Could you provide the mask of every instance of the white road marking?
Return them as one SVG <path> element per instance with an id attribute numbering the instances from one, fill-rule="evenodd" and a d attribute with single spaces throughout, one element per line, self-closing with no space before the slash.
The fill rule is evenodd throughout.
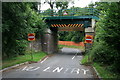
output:
<path id="1" fill-rule="evenodd" d="M 31 70 L 28 71 L 34 71 L 40 68 L 41 67 L 37 67 Z"/>
<path id="2" fill-rule="evenodd" d="M 84 69 L 74 68 L 69 68 L 57 67 L 52 70 L 49 69 L 53 69 L 51 67 L 47 67 L 42 70 L 45 72 L 56 72 L 60 73 L 62 71 L 64 73 L 69 73 L 74 74 L 72 73 L 80 74 L 80 72 L 81 70 L 84 75 L 86 75 L 89 70 L 88 69 Z M 25 66 L 25 67 L 20 70 L 23 71 L 34 71 L 39 69 L 41 67 L 31 66 Z M 16 69 L 16 71 L 17 71 L 17 70 Z"/>
<path id="3" fill-rule="evenodd" d="M 79 51 L 78 49 L 76 55 L 80 52 Z"/>
<path id="4" fill-rule="evenodd" d="M 71 72 L 71 73 L 75 72 L 75 73 L 79 74 L 80 70 L 81 69 L 74 68 Z"/>
<path id="5" fill-rule="evenodd" d="M 69 70 L 71 69 L 69 68 L 65 68 L 67 69 L 63 72 L 65 73 Z"/>
<path id="6" fill-rule="evenodd" d="M 46 71 L 51 68 L 49 67 L 48 67 L 42 71 Z"/>
<path id="7" fill-rule="evenodd" d="M 84 73 L 85 75 L 87 71 L 88 71 L 90 70 L 80 69 L 84 71 Z"/>
<path id="8" fill-rule="evenodd" d="M 47 56 L 42 62 L 41 60 L 41 63 L 45 62 L 48 58 Z"/>
<path id="9" fill-rule="evenodd" d="M 40 68 L 41 67 L 29 67 L 25 66 L 22 70 L 23 71 L 34 71 Z"/>
<path id="10" fill-rule="evenodd" d="M 74 56 L 71 58 L 74 59 L 76 57 Z"/>
<path id="11" fill-rule="evenodd" d="M 23 71 L 28 67 L 26 66 L 21 70 Z"/>
<path id="12" fill-rule="evenodd" d="M 79 51 L 78 49 L 75 55 L 75 56 L 72 57 L 72 60 L 76 57 Z"/>
<path id="13" fill-rule="evenodd" d="M 61 68 L 57 67 L 57 68 L 52 71 L 55 72 L 60 72 L 63 68 L 64 67 Z"/>

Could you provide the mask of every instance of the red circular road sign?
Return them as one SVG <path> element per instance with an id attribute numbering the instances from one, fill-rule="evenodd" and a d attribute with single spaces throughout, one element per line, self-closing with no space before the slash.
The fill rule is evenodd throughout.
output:
<path id="1" fill-rule="evenodd" d="M 85 42 L 88 43 L 92 43 L 92 38 L 93 40 L 92 36 L 86 36 L 86 38 Z"/>
<path id="2" fill-rule="evenodd" d="M 35 40 L 35 33 L 32 33 L 28 34 L 28 41 L 32 41 Z"/>

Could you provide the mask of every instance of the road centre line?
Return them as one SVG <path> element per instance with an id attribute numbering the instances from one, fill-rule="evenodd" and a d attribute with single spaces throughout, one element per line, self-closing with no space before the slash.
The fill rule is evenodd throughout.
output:
<path id="1" fill-rule="evenodd" d="M 77 55 L 79 51 L 78 49 L 76 55 Z"/>
<path id="2" fill-rule="evenodd" d="M 74 55 L 72 58 L 72 61 L 75 57 Z"/>
<path id="3" fill-rule="evenodd" d="M 48 58 L 47 56 L 42 62 L 41 60 L 41 63 L 45 62 Z"/>
<path id="4" fill-rule="evenodd" d="M 72 60 L 76 57 L 75 56 L 77 56 L 77 55 L 79 51 L 78 49 L 75 55 L 74 57 L 73 55 Z"/>

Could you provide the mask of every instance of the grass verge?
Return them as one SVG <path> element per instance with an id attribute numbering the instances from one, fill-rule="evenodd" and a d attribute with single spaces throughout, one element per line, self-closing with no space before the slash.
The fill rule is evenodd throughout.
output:
<path id="1" fill-rule="evenodd" d="M 2 68 L 0 68 L 0 69 L 4 69 L 4 68 L 12 66 L 18 64 L 29 61 L 39 61 L 40 60 L 47 55 L 46 53 L 42 52 L 36 52 L 34 53 L 33 54 L 33 60 L 31 59 L 31 55 L 32 54 L 28 53 L 24 55 L 22 55 L 15 57 L 3 60 L 2 63 Z"/>
<path id="2" fill-rule="evenodd" d="M 117 78 L 115 79 L 120 78 L 119 75 L 120 77 L 120 75 L 114 73 L 107 70 L 106 67 L 107 66 L 102 65 L 99 63 L 96 63 L 92 64 L 96 69 L 99 74 L 100 77 L 104 79 L 102 80 L 105 80 L 107 78 Z"/>
<path id="3" fill-rule="evenodd" d="M 84 57 L 81 61 L 82 64 L 87 64 L 88 62 L 88 55 L 84 56 Z"/>
<path id="4" fill-rule="evenodd" d="M 120 77 L 120 75 L 114 73 L 109 71 L 109 70 L 106 69 L 107 66 L 103 65 L 99 64 L 101 63 L 92 62 L 92 61 L 89 55 L 87 53 L 81 61 L 82 64 L 85 65 L 90 65 L 94 66 L 98 73 L 100 77 L 104 80 L 108 79 L 107 78 L 111 79 L 109 78 L 113 79 L 112 78 L 118 79 L 116 78 L 120 78 L 119 75 Z"/>
<path id="5" fill-rule="evenodd" d="M 81 64 L 86 65 L 91 65 L 92 63 L 92 59 L 87 53 L 81 61 Z"/>
<path id="6" fill-rule="evenodd" d="M 64 47 L 71 48 L 75 48 L 79 49 L 84 52 L 85 50 L 86 49 L 82 46 L 77 46 L 71 45 L 73 46 L 63 45 L 58 45 L 59 49 L 63 48 Z"/>

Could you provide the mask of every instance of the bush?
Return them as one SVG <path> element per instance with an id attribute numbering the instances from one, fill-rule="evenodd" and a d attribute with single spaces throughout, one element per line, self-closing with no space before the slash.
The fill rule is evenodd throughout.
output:
<path id="1" fill-rule="evenodd" d="M 118 73 L 120 72 L 120 68 L 117 66 L 120 66 L 120 53 L 119 46 L 120 48 L 119 42 L 120 44 L 119 35 L 120 33 L 119 28 L 120 30 L 119 24 L 120 26 L 119 19 L 120 15 L 118 15 L 119 13 L 120 5 L 119 7 L 120 3 L 120 2 L 116 3 L 102 3 L 99 5 L 99 9 L 101 7 L 102 11 L 101 12 L 100 19 L 97 23 L 96 32 L 94 43 L 94 44 L 91 51 L 90 52 L 91 56 L 92 54 L 93 60 L 93 61 L 101 63 L 104 65 L 107 65 L 107 69 L 108 69 L 114 72 Z M 102 5 L 102 7 L 100 6 Z"/>
<path id="2" fill-rule="evenodd" d="M 45 24 L 42 20 L 41 18 L 40 20 L 40 16 L 33 7 L 35 7 L 32 5 L 34 5 L 33 3 L 29 3 L 23 2 L 25 3 L 9 2 L 11 3 L 7 2 L 4 2 L 2 5 L 2 53 L 4 57 L 12 57 L 18 55 L 24 54 L 25 49 L 27 44 L 28 43 L 27 38 L 28 33 L 32 33 L 41 34 L 40 32 L 45 31 L 42 29 L 46 28 Z"/>

